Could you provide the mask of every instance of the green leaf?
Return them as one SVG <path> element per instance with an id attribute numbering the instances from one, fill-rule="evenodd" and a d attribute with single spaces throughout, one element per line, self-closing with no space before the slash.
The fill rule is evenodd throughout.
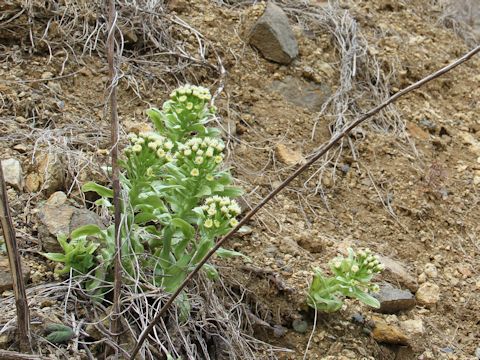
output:
<path id="1" fill-rule="evenodd" d="M 54 331 L 60 331 L 71 330 L 71 328 L 63 324 L 53 323 L 51 323 L 46 325 L 45 330 L 48 333 L 50 333 Z"/>
<path id="2" fill-rule="evenodd" d="M 114 205 L 106 198 L 102 197 L 94 202 L 96 206 L 104 206 L 108 208 L 110 208 Z"/>
<path id="3" fill-rule="evenodd" d="M 68 238 L 68 236 L 64 234 L 61 234 L 57 235 L 57 240 L 64 251 L 66 253 L 70 251 L 71 251 L 71 247 L 67 240 Z"/>
<path id="4" fill-rule="evenodd" d="M 202 185 L 199 190 L 195 195 L 195 197 L 199 198 L 201 197 L 208 196 L 212 194 L 212 190 L 209 186 L 205 185 Z"/>
<path id="5" fill-rule="evenodd" d="M 179 318 L 180 322 L 184 323 L 188 320 L 190 316 L 191 308 L 190 302 L 185 292 L 184 291 L 176 298 L 175 302 L 178 307 L 180 311 L 179 314 Z"/>
<path id="6" fill-rule="evenodd" d="M 221 133 L 221 130 L 217 128 L 208 128 L 206 129 L 206 133 L 205 135 L 209 137 L 219 137 Z"/>
<path id="7" fill-rule="evenodd" d="M 161 209 L 161 210 L 165 209 L 165 206 L 162 200 L 157 196 L 150 196 L 145 199 L 142 199 L 142 203 L 150 206 L 155 209 Z"/>
<path id="8" fill-rule="evenodd" d="M 162 113 L 159 109 L 153 108 L 151 108 L 146 111 L 146 113 L 154 124 L 156 128 L 159 132 L 163 132 L 164 130 L 163 117 L 164 117 Z"/>
<path id="9" fill-rule="evenodd" d="M 91 191 L 95 192 L 102 197 L 113 198 L 113 190 L 98 184 L 94 182 L 88 182 L 82 186 L 82 190 L 83 192 L 87 192 Z"/>
<path id="10" fill-rule="evenodd" d="M 241 256 L 247 259 L 251 259 L 249 257 L 239 252 L 233 250 L 229 250 L 221 247 L 215 253 L 218 257 L 223 258 L 228 258 Z"/>
<path id="11" fill-rule="evenodd" d="M 220 277 L 219 276 L 217 269 L 212 265 L 207 263 L 203 265 L 202 270 L 205 271 L 207 277 L 211 280 L 216 280 Z"/>
<path id="12" fill-rule="evenodd" d="M 354 288 L 354 290 L 351 295 L 366 305 L 370 306 L 374 308 L 380 308 L 380 303 L 377 299 L 365 292 L 364 292 L 357 288 Z"/>
<path id="13" fill-rule="evenodd" d="M 225 186 L 224 190 L 218 193 L 218 195 L 224 196 L 232 198 L 235 198 L 240 196 L 244 193 L 242 189 L 236 187 L 230 186 Z"/>
<path id="14" fill-rule="evenodd" d="M 88 224 L 90 225 L 85 225 L 78 228 L 72 231 L 71 236 L 71 240 L 77 239 L 81 237 L 84 237 L 96 235 L 101 234 L 102 230 L 99 226 L 92 224 Z"/>
<path id="15" fill-rule="evenodd" d="M 195 265 L 204 258 L 213 245 L 213 241 L 207 238 L 201 241 L 191 263 Z"/>
<path id="16" fill-rule="evenodd" d="M 225 172 L 220 173 L 218 178 L 216 180 L 218 183 L 225 186 L 231 184 L 233 180 L 229 172 L 223 171 Z"/>
<path id="17" fill-rule="evenodd" d="M 225 188 L 224 185 L 223 185 L 219 183 L 214 183 L 212 187 L 212 193 L 218 193 L 224 191 Z"/>
<path id="18" fill-rule="evenodd" d="M 137 224 L 141 225 L 157 219 L 156 215 L 155 215 L 151 213 L 144 212 L 136 215 L 135 214 L 134 222 Z"/>
<path id="19" fill-rule="evenodd" d="M 48 259 L 57 262 L 65 262 L 66 257 L 65 256 L 64 254 L 58 253 L 39 253 Z"/>
<path id="20" fill-rule="evenodd" d="M 50 333 L 46 336 L 46 339 L 52 343 L 58 344 L 67 342 L 72 339 L 75 335 L 74 331 L 69 327 L 62 324 L 50 324 L 46 327 L 46 331 Z"/>
<path id="21" fill-rule="evenodd" d="M 171 225 L 176 227 L 179 228 L 186 237 L 191 238 L 195 235 L 195 228 L 187 222 L 181 218 L 173 218 L 171 221 Z"/>
<path id="22" fill-rule="evenodd" d="M 329 313 L 337 311 L 342 307 L 343 303 L 341 300 L 334 296 L 330 298 L 326 298 L 319 296 L 316 294 L 310 294 L 308 300 L 308 305 L 313 308 L 316 308 L 318 311 L 329 312 Z"/>

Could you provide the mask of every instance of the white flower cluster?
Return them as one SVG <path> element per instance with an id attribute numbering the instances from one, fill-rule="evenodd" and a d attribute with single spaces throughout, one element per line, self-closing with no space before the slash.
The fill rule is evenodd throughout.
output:
<path id="1" fill-rule="evenodd" d="M 211 228 L 213 227 L 218 228 L 227 221 L 230 226 L 235 227 L 238 223 L 235 217 L 241 213 L 241 209 L 236 201 L 227 197 L 223 197 L 215 195 L 206 199 L 204 205 L 200 208 L 205 212 L 207 216 L 204 222 L 204 228 Z"/>
<path id="2" fill-rule="evenodd" d="M 360 267 L 366 269 L 367 273 L 370 274 L 374 273 L 378 273 L 384 270 L 384 266 L 380 261 L 378 255 L 373 255 L 371 251 L 368 248 L 366 249 L 358 252 L 357 256 L 357 260 L 359 263 Z M 352 266 L 352 270 L 353 272 L 353 268 Z"/>
<path id="3" fill-rule="evenodd" d="M 204 102 L 207 102 L 211 100 L 211 95 L 208 89 L 203 87 L 187 84 L 173 91 L 170 95 L 170 99 L 180 102 L 185 102 L 193 100 L 192 96 Z"/>
<path id="4" fill-rule="evenodd" d="M 352 258 L 336 258 L 333 262 L 333 266 L 338 270 L 344 272 L 349 272 L 356 275 L 361 277 L 365 275 L 370 275 L 381 272 L 384 268 L 384 266 L 379 260 L 378 255 L 373 255 L 369 249 L 365 249 L 367 250 L 360 251 Z"/>
<path id="5" fill-rule="evenodd" d="M 143 149 L 148 149 L 156 154 L 158 158 L 167 160 L 168 161 L 172 161 L 173 159 L 172 149 L 175 148 L 173 142 L 160 135 L 156 133 L 151 132 L 149 133 L 141 133 L 137 136 L 135 133 L 131 133 L 127 136 L 131 144 L 125 150 L 126 154 L 133 153 L 141 153 Z"/>
<path id="6" fill-rule="evenodd" d="M 194 137 L 190 139 L 184 144 L 179 147 L 179 151 L 176 155 L 177 158 L 182 158 L 193 163 L 194 168 L 190 171 L 192 176 L 198 176 L 200 167 L 205 164 L 219 164 L 223 161 L 224 157 L 223 151 L 225 146 L 221 140 L 219 139 L 209 137 L 203 138 Z"/>

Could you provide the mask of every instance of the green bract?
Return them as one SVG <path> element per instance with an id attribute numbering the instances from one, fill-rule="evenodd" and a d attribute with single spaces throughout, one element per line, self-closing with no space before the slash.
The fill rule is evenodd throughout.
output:
<path id="1" fill-rule="evenodd" d="M 371 282 L 373 276 L 383 270 L 383 266 L 379 261 L 377 257 L 371 254 L 370 250 L 361 251 L 356 254 L 350 247 L 348 250 L 349 254 L 347 258 L 340 257 L 336 258 L 330 262 L 330 268 L 334 276 L 330 277 L 325 277 L 320 269 L 316 269 L 312 283 L 309 290 L 308 299 L 308 305 L 320 311 L 329 312 L 334 312 L 340 309 L 343 304 L 343 298 L 348 297 L 355 298 L 367 305 L 377 308 L 380 306 L 379 301 L 367 293 L 370 291 L 378 291 L 378 286 Z"/>
<path id="2" fill-rule="evenodd" d="M 231 186 L 232 178 L 223 165 L 225 145 L 219 137 L 220 130 L 206 126 L 214 118 L 215 108 L 210 106 L 211 96 L 208 90 L 202 87 L 186 85 L 172 92 L 169 100 L 164 103 L 162 110 L 151 109 L 146 112 L 156 127 L 154 132 L 127 135 L 129 143 L 124 150 L 120 164 L 123 170 L 120 178 L 123 195 L 122 208 L 122 263 L 125 273 L 135 280 L 139 265 L 142 270 L 142 279 L 169 292 L 175 291 L 188 274 L 205 256 L 213 246 L 216 239 L 238 224 L 236 218 L 241 212 L 234 198 L 242 194 L 241 189 Z M 44 254 L 48 259 L 65 263 L 62 273 L 70 272 L 70 267 L 83 274 L 91 271 L 93 275 L 84 287 L 100 299 L 111 287 L 113 261 L 115 250 L 113 224 L 104 230 L 92 225 L 78 229 L 70 235 L 70 242 L 65 238 L 58 238 L 66 254 Z M 83 190 L 96 192 L 101 198 L 95 203 L 99 206 L 105 206 L 113 213 L 112 190 L 91 182 L 84 185 Z M 217 278 L 217 271 L 210 263 L 204 268 L 209 278 Z M 227 256 L 242 255 L 236 252 L 220 249 L 218 255 Z M 182 304 L 182 309 L 187 309 L 188 305 Z"/>

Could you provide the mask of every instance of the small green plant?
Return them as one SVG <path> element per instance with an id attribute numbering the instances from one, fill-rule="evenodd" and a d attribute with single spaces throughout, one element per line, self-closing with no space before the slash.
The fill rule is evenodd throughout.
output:
<path id="1" fill-rule="evenodd" d="M 225 145 L 219 136 L 220 130 L 206 125 L 214 118 L 215 108 L 209 105 L 211 97 L 207 89 L 196 86 L 186 85 L 172 92 L 169 100 L 164 103 L 162 110 L 152 108 L 146 112 L 156 128 L 153 132 L 128 135 L 129 144 L 124 150 L 120 164 L 123 170 L 120 178 L 122 190 L 125 194 L 122 203 L 123 226 L 121 232 L 122 244 L 122 263 L 124 271 L 134 278 L 139 266 L 142 270 L 143 279 L 172 293 L 214 245 L 216 239 L 238 224 L 236 218 L 240 213 L 240 208 L 234 199 L 243 193 L 240 189 L 231 186 L 232 178 L 223 166 Z M 70 244 L 63 237 L 59 239 L 66 254 L 44 254 L 48 259 L 65 263 L 62 273 L 67 273 L 71 267 L 84 274 L 94 270 L 94 277 L 86 282 L 86 289 L 100 298 L 105 291 L 100 285 L 111 280 L 114 254 L 114 224 L 103 230 L 94 225 L 88 225 L 72 232 Z M 90 182 L 83 186 L 83 191 L 94 191 L 101 197 L 96 204 L 114 210 L 110 200 L 113 196 L 112 189 Z M 216 269 L 210 264 L 205 264 L 204 269 L 209 277 L 217 277 Z M 237 252 L 221 249 L 216 253 L 220 256 L 238 256 Z"/>
<path id="2" fill-rule="evenodd" d="M 57 324 L 53 323 L 46 326 L 45 332 L 47 333 L 46 339 L 52 343 L 56 344 L 60 344 L 65 343 L 71 340 L 75 335 L 74 331 L 69 327 L 62 324 Z"/>
<path id="3" fill-rule="evenodd" d="M 378 259 L 378 257 L 373 255 L 368 249 L 355 253 L 350 247 L 348 250 L 348 257 L 339 257 L 334 259 L 329 263 L 331 271 L 334 276 L 328 277 L 324 275 L 320 269 L 316 269 L 312 283 L 310 287 L 307 301 L 308 305 L 320 311 L 329 312 L 333 312 L 337 311 L 342 307 L 344 297 L 355 298 L 367 305 L 376 308 L 380 307 L 379 301 L 367 293 L 370 291 L 374 292 L 378 291 L 378 286 L 372 283 L 373 276 L 379 273 L 383 270 L 383 266 Z"/>
<path id="4" fill-rule="evenodd" d="M 69 242 L 67 235 L 62 234 L 57 237 L 57 240 L 65 253 L 44 253 L 42 254 L 50 260 L 63 263 L 64 267 L 61 269 L 56 269 L 54 273 L 61 274 L 68 274 L 72 269 L 79 273 L 84 274 L 94 265 L 94 253 L 98 246 L 98 244 L 87 240 L 85 236 L 75 230 L 71 235 L 71 239 Z"/>

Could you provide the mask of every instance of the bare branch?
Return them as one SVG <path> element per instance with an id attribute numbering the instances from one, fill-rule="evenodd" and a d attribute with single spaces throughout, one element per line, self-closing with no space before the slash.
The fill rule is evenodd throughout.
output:
<path id="1" fill-rule="evenodd" d="M 19 339 L 20 351 L 31 352 L 30 323 L 30 317 L 23 276 L 21 261 L 17 246 L 15 231 L 11 217 L 6 186 L 3 173 L 3 169 L 0 162 L 0 223 L 1 223 L 9 260 L 10 270 L 13 281 L 13 288 L 16 302 L 17 316 L 17 328 Z"/>
<path id="2" fill-rule="evenodd" d="M 0 350 L 0 360 L 41 360 L 50 359 L 48 358 L 43 356 L 28 354 L 20 353 L 12 351 L 4 350 Z"/>
<path id="3" fill-rule="evenodd" d="M 120 310 L 120 297 L 122 282 L 121 245 L 120 227 L 121 221 L 120 186 L 119 177 L 118 154 L 119 127 L 117 103 L 117 80 L 115 65 L 115 39 L 116 19 L 117 15 L 114 0 L 108 0 L 108 26 L 107 49 L 107 57 L 110 81 L 109 91 L 111 127 L 111 153 L 112 179 L 114 214 L 115 238 L 116 249 L 114 267 L 114 291 L 112 311 L 111 328 L 114 338 L 119 333 L 121 325 Z"/>

